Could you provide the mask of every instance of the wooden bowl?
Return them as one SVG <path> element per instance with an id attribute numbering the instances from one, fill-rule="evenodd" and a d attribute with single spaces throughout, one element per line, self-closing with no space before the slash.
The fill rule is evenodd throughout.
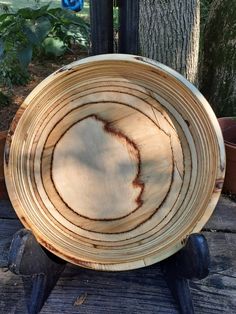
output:
<path id="1" fill-rule="evenodd" d="M 8 191 L 14 208 L 25 227 L 31 229 L 40 243 L 55 254 L 72 263 L 85 267 L 102 270 L 125 270 L 141 267 L 155 263 L 173 254 L 183 246 L 188 235 L 200 231 L 212 213 L 217 202 L 222 188 L 225 168 L 224 144 L 217 120 L 208 103 L 197 89 L 176 72 L 161 64 L 138 56 L 113 54 L 87 58 L 64 67 L 45 79 L 27 98 L 16 115 L 7 138 L 5 153 L 5 173 Z"/>

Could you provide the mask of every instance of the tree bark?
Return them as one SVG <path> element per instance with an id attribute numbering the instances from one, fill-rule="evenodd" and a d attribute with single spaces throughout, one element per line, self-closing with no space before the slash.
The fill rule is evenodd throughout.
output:
<path id="1" fill-rule="evenodd" d="M 179 72 L 192 82 L 197 83 L 199 44 L 200 22 L 200 0 L 185 0 L 181 1 L 177 0 L 144 0 L 140 2 L 140 44 L 141 54 L 145 56 L 161 62 L 171 67 Z"/>
<path id="2" fill-rule="evenodd" d="M 216 0 L 212 2 L 209 18 L 206 25 L 204 47 L 204 55 L 202 65 L 201 91 L 211 104 L 215 112 L 219 116 L 236 116 L 236 2 L 231 0 Z"/>

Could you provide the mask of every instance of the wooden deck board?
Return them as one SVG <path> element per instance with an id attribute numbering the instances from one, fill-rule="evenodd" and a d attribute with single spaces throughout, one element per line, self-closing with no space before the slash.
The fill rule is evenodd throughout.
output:
<path id="1" fill-rule="evenodd" d="M 219 201 L 214 213 L 207 224 L 206 225 L 204 229 L 219 230 L 223 232 L 235 232 L 236 234 L 236 203 L 225 197 L 221 197 L 220 201 Z"/>
<path id="2" fill-rule="evenodd" d="M 15 219 L 14 220 L 4 219 L 0 219 L 0 268 L 2 267 L 6 267 L 7 265 L 8 252 L 9 250 L 12 238 L 15 232 L 22 228 L 22 225 L 19 220 Z"/>
<path id="3" fill-rule="evenodd" d="M 41 314 L 75 313 L 88 314 L 93 313 L 100 314 L 106 312 L 110 314 L 157 313 L 177 314 L 178 311 L 159 269 L 159 264 L 132 271 L 115 273 L 109 272 L 98 272 L 79 268 L 71 265 L 67 266 L 51 295 L 42 310 Z M 236 214 L 236 204 L 226 199 L 222 198 L 211 220 L 206 226 L 205 230 L 212 230 L 216 232 L 204 232 L 209 244 L 211 256 L 211 266 L 210 275 L 202 281 L 195 280 L 190 284 L 196 310 L 196 314 L 236 314 L 236 236 L 234 223 Z M 0 268 L 0 313 L 8 314 L 15 313 L 21 314 L 26 313 L 22 283 L 20 278 L 12 273 L 3 271 L 7 264 L 7 254 L 11 238 L 15 231 L 22 227 L 20 222 L 13 217 L 9 204 L 5 203 L 5 210 L 2 212 L 0 203 L 0 217 L 4 216 L 0 221 Z M 78 306 L 74 305 L 76 299 L 85 296 L 85 302 Z"/>

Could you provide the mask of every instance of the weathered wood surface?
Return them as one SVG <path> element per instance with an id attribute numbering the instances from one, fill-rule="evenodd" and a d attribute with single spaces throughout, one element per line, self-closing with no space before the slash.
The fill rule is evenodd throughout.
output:
<path id="1" fill-rule="evenodd" d="M 22 225 L 18 219 L 8 220 L 10 219 L 1 219 L 0 217 L 0 267 L 6 267 L 7 265 L 8 252 L 13 234 L 21 228 L 22 228 Z"/>
<path id="2" fill-rule="evenodd" d="M 212 231 L 231 232 L 236 233 L 236 203 L 231 201 L 230 199 L 222 196 L 216 208 L 214 213 L 211 218 L 206 225 L 205 224 L 204 230 L 208 231 Z"/>
<path id="3" fill-rule="evenodd" d="M 99 272 L 80 268 L 68 264 L 62 276 L 42 310 L 41 314 L 76 313 L 84 314 L 97 313 L 125 314 L 142 313 L 146 314 L 155 313 L 177 314 L 178 311 L 162 276 L 158 264 L 145 268 L 132 271 L 115 273 L 109 272 Z M 236 310 L 236 236 L 235 229 L 230 230 L 235 221 L 236 213 L 236 204 L 222 197 L 214 214 L 206 227 L 216 232 L 204 232 L 209 244 L 211 255 L 211 266 L 210 275 L 204 280 L 191 282 L 191 289 L 197 314 L 234 314 Z M 7 252 L 12 234 L 22 226 L 17 219 L 13 219 L 11 206 L 5 202 L 1 201 L 0 208 L 5 207 L 5 211 L 0 211 L 6 217 L 0 220 L 0 256 L 4 252 L 0 262 L 0 314 L 26 314 L 21 278 L 5 271 Z"/>
<path id="4" fill-rule="evenodd" d="M 178 313 L 175 304 L 160 273 L 159 264 L 153 266 L 133 271 L 117 273 L 103 272 L 97 272 L 68 266 L 44 307 L 42 313 L 102 313 L 106 312 L 113 313 Z M 209 242 L 212 256 L 212 262 L 211 273 L 205 280 L 191 282 L 191 288 L 196 310 L 196 314 L 228 313 L 233 314 L 236 310 L 236 293 L 235 289 L 236 285 L 236 235 L 232 234 L 227 235 L 219 233 L 207 233 L 206 235 Z M 20 278 L 8 272 L 0 272 L 0 302 L 2 313 L 25 313 L 24 304 L 23 288 Z M 75 301 L 82 296 L 86 297 L 84 304 L 78 306 L 74 305 Z"/>

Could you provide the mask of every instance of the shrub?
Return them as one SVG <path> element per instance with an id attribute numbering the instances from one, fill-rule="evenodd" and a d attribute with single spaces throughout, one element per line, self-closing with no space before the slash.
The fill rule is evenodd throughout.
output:
<path id="1" fill-rule="evenodd" d="M 28 70 L 28 66 L 33 57 L 39 57 L 43 55 L 49 55 L 57 57 L 62 55 L 74 44 L 85 47 L 88 47 L 89 29 L 88 24 L 79 16 L 69 11 L 60 8 L 50 9 L 48 4 L 37 9 L 27 8 L 20 9 L 15 13 L 8 12 L 0 15 L 0 69 L 1 73 L 0 80 L 0 84 L 11 86 L 17 84 L 25 84 L 29 78 Z"/>

